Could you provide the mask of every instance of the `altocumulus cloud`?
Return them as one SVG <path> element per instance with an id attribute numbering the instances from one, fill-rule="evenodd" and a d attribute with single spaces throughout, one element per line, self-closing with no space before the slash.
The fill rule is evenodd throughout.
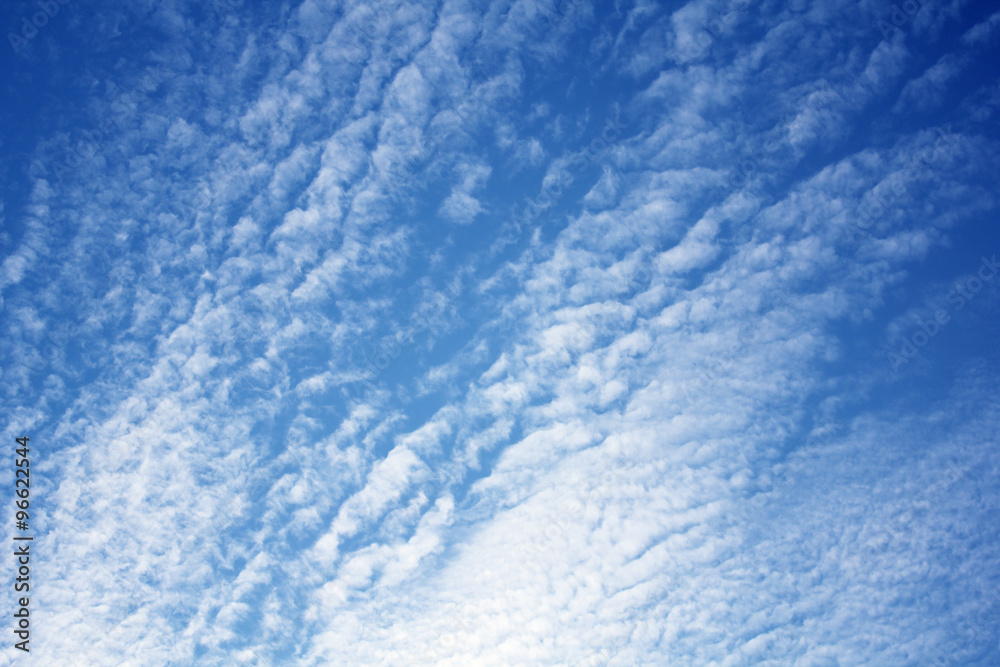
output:
<path id="1" fill-rule="evenodd" d="M 997 197 L 998 15 L 975 3 L 832 1 L 822 3 L 509 1 L 483 3 L 175 2 L 5 4 L 3 194 L 0 222 L 0 419 L 5 443 L 31 436 L 33 541 L 30 654 L 5 630 L 4 658 L 33 665 L 752 665 L 763 664 L 992 665 L 1000 661 L 1000 544 L 994 523 L 998 505 Z M 4 609 L 17 607 L 14 586 L 3 587 Z"/>

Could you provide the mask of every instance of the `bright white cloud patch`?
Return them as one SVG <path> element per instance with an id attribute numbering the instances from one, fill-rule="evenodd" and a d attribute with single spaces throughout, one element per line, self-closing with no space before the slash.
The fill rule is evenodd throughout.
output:
<path id="1" fill-rule="evenodd" d="M 1000 661 L 997 486 L 998 147 L 997 14 L 974 4 L 828 2 L 793 8 L 751 3 L 547 2 L 340 5 L 311 0 L 280 8 L 226 1 L 63 6 L 35 22 L 37 8 L 9 2 L 3 196 L 0 211 L 0 423 L 13 467 L 15 437 L 31 436 L 31 518 L 18 528 L 10 492 L 3 539 L 32 533 L 30 654 L 17 649 L 9 617 L 2 653 L 12 664 L 387 665 L 992 665 Z M 19 606 L 13 582 L 2 591 L 6 610 Z"/>

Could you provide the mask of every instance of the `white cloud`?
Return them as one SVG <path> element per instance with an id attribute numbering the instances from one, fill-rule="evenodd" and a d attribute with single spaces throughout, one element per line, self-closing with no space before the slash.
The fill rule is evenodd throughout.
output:
<path id="1" fill-rule="evenodd" d="M 133 108 L 129 121 L 57 188 L 49 172 L 62 136 L 41 142 L 21 219 L 4 207 L 0 357 L 8 411 L 4 434 L 31 432 L 39 441 L 39 597 L 47 602 L 37 628 L 40 661 L 99 664 L 275 664 L 671 664 L 908 663 L 955 645 L 957 660 L 992 654 L 982 628 L 963 620 L 993 608 L 981 592 L 996 587 L 992 540 L 995 396 L 991 359 L 964 359 L 938 393 L 893 382 L 888 364 L 863 356 L 929 308 L 951 273 L 927 287 L 918 274 L 995 208 L 996 146 L 973 121 L 989 109 L 978 96 L 954 105 L 951 128 L 886 112 L 895 89 L 906 108 L 932 113 L 965 61 L 952 53 L 909 80 L 918 58 L 901 37 L 883 42 L 865 19 L 875 9 L 844 2 L 798 10 L 695 1 L 666 15 L 650 4 L 530 3 L 348 6 L 339 14 L 308 0 L 290 14 L 262 9 L 282 34 L 245 33 L 256 18 L 234 11 L 204 28 L 173 8 L 126 20 L 154 22 L 174 44 L 160 56 L 172 75 Z M 914 20 L 914 37 L 929 35 L 949 19 L 925 6 Z M 706 21 L 737 12 L 705 49 L 694 40 Z M 960 330 L 989 332 L 992 295 Z M 135 78 L 144 64 L 123 59 L 107 77 Z M 512 225 L 504 216 L 535 200 L 538 216 Z M 980 49 L 985 28 L 973 27 L 964 41 Z M 115 98 L 82 105 L 107 114 Z M 611 119 L 621 134 L 598 141 Z"/>

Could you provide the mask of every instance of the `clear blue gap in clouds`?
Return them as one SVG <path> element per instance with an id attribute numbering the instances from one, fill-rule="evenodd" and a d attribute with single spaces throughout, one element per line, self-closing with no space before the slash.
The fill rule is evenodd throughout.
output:
<path id="1" fill-rule="evenodd" d="M 0 67 L 5 73 L 2 84 L 5 103 L 1 111 L 4 127 L 17 128 L 17 132 L 4 133 L 2 154 L 4 199 L 6 206 L 22 202 L 29 187 L 25 166 L 30 164 L 35 146 L 39 141 L 52 137 L 74 114 L 69 113 L 81 97 L 81 82 L 73 76 L 77 69 L 72 67 L 54 67 L 52 49 L 77 39 L 71 27 L 75 8 L 60 6 L 56 15 L 47 20 L 41 30 L 25 28 L 23 22 L 26 18 L 30 24 L 32 16 L 40 10 L 38 6 L 24 2 L 11 2 L 2 4 L 0 12 L 4 36 L 0 57 Z M 15 39 L 17 49 L 11 44 L 9 33 L 23 39 L 20 34 L 25 30 L 34 36 L 25 43 Z M 16 217 L 6 224 L 15 225 L 18 221 Z"/>

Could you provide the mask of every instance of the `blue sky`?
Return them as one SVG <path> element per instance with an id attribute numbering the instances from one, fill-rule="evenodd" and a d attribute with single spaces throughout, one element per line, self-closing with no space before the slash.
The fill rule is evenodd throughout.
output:
<path id="1" fill-rule="evenodd" d="M 997 185 L 1000 174 L 1000 14 L 990 2 L 930 0 L 616 2 L 256 3 L 245 0 L 83 3 L 4 2 L 0 123 L 0 428 L 7 443 L 28 434 L 33 445 L 32 654 L 15 651 L 9 630 L 1 651 L 8 660 L 40 665 L 991 665 L 1000 663 L 998 287 Z M 3 587 L 4 609 L 14 607 L 13 587 Z"/>

